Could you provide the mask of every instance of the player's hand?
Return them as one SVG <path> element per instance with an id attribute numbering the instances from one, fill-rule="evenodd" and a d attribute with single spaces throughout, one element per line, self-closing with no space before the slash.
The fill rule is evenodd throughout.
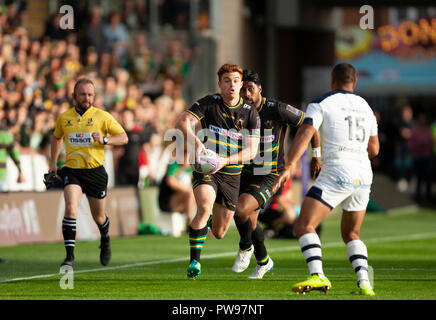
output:
<path id="1" fill-rule="evenodd" d="M 101 144 L 104 144 L 103 137 L 100 132 L 93 132 L 91 135 L 94 140 L 95 141 Z"/>
<path id="2" fill-rule="evenodd" d="M 209 174 L 213 174 L 220 170 L 225 166 L 228 165 L 228 158 L 220 157 L 220 164 L 218 168 L 214 171 L 211 173 Z"/>
<path id="3" fill-rule="evenodd" d="M 26 179 L 23 173 L 21 172 L 20 171 L 18 177 L 17 181 L 18 183 L 22 183 L 26 182 Z"/>
<path id="4" fill-rule="evenodd" d="M 196 145 L 195 156 L 195 162 L 198 163 L 200 158 L 201 154 L 206 155 L 207 153 L 206 148 L 203 143 L 199 143 Z"/>
<path id="5" fill-rule="evenodd" d="M 293 173 L 293 166 L 289 166 L 285 168 L 285 169 L 279 176 L 279 177 L 275 183 L 272 188 L 272 194 L 274 194 L 291 178 Z"/>
<path id="6" fill-rule="evenodd" d="M 311 164 L 311 173 L 312 179 L 316 179 L 318 176 L 321 170 L 322 166 L 322 162 L 320 157 L 312 157 Z"/>

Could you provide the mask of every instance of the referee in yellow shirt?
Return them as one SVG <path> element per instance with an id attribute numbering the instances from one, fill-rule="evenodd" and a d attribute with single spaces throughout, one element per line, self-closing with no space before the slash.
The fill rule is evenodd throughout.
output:
<path id="1" fill-rule="evenodd" d="M 65 138 L 66 158 L 66 164 L 58 173 L 64 181 L 65 214 L 62 225 L 62 230 L 66 252 L 66 257 L 61 266 L 68 266 L 73 267 L 76 230 L 76 219 L 78 207 L 83 193 L 87 196 L 92 215 L 101 233 L 100 252 L 100 261 L 103 266 L 109 264 L 111 257 L 111 252 L 109 234 L 109 219 L 105 213 L 105 199 L 107 191 L 108 176 L 104 167 L 104 145 L 112 145 L 117 146 L 127 144 L 128 137 L 121 125 L 107 112 L 93 106 L 95 95 L 95 87 L 91 80 L 83 78 L 76 82 L 73 94 L 75 106 L 60 115 L 57 120 L 53 138 L 51 142 L 51 155 L 49 172 L 57 173 L 57 160 Z"/>

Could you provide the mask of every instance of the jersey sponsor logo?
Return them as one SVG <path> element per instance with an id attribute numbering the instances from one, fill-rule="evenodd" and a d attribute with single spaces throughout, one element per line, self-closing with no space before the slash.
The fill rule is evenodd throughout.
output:
<path id="1" fill-rule="evenodd" d="M 90 132 L 86 132 L 84 133 L 69 133 L 68 135 L 68 139 L 70 146 L 91 146 L 93 145 L 93 141 Z"/>
<path id="2" fill-rule="evenodd" d="M 267 135 L 269 136 L 264 136 L 260 137 L 260 142 L 263 143 L 270 143 L 274 141 L 275 139 L 275 135 Z"/>
<path id="3" fill-rule="evenodd" d="M 209 125 L 209 130 L 214 133 L 216 133 L 220 135 L 229 137 L 235 139 L 242 139 L 243 137 L 242 133 L 239 133 L 235 131 L 231 130 L 229 130 L 212 125 Z"/>

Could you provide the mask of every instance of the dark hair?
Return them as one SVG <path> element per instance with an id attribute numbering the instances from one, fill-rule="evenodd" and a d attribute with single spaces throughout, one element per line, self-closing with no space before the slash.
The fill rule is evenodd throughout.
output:
<path id="1" fill-rule="evenodd" d="M 355 81 L 356 77 L 356 71 L 354 67 L 350 64 L 346 63 L 340 63 L 335 66 L 332 72 L 333 81 L 339 84 L 347 84 Z"/>
<path id="2" fill-rule="evenodd" d="M 244 69 L 243 73 L 243 77 L 242 80 L 245 81 L 249 82 L 253 82 L 258 85 L 262 84 L 261 83 L 260 78 L 257 72 L 254 71 L 249 69 Z"/>
<path id="3" fill-rule="evenodd" d="M 78 80 L 75 84 L 73 92 L 74 94 L 76 93 L 76 89 L 79 85 L 84 84 L 91 84 L 95 87 L 92 81 L 93 80 L 91 80 L 87 78 L 82 78 Z"/>

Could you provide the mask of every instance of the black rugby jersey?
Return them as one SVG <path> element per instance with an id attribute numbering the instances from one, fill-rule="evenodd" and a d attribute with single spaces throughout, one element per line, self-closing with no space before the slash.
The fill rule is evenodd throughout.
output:
<path id="1" fill-rule="evenodd" d="M 261 121 L 259 152 L 250 164 L 244 166 L 244 173 L 259 175 L 274 174 L 278 175 L 282 170 L 284 166 L 284 142 L 287 126 L 289 125 L 297 127 L 301 124 L 304 118 L 304 112 L 285 103 L 272 99 L 266 98 L 262 98 L 262 102 L 258 111 Z"/>
<path id="2" fill-rule="evenodd" d="M 253 106 L 241 98 L 238 104 L 232 107 L 225 104 L 220 94 L 209 95 L 195 102 L 187 111 L 200 120 L 206 137 L 205 147 L 214 151 L 223 157 L 227 157 L 242 150 L 243 143 L 248 143 L 248 137 L 259 137 L 260 121 L 258 113 L 255 106 Z M 241 173 L 243 164 L 231 164 L 221 168 L 218 172 L 231 175 L 237 175 Z"/>

